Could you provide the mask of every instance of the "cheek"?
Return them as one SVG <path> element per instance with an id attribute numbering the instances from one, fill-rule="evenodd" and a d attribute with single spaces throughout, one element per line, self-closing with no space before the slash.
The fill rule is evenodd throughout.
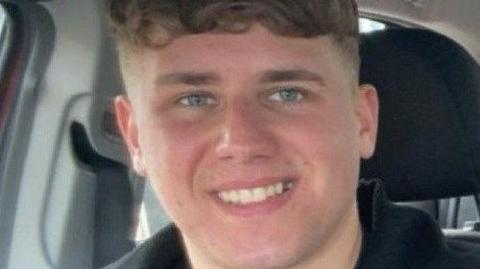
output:
<path id="1" fill-rule="evenodd" d="M 144 131 L 140 136 L 140 141 L 147 170 L 148 179 L 151 183 L 158 197 L 170 216 L 175 215 L 179 215 L 178 212 L 186 210 L 186 205 L 192 204 L 192 200 L 200 194 L 199 187 L 200 182 L 194 181 L 196 168 L 203 155 L 204 144 L 205 139 L 193 128 L 181 124 L 177 124 L 166 121 L 160 124 L 153 122 L 148 123 L 143 126 Z"/>
<path id="2" fill-rule="evenodd" d="M 344 197 L 352 195 L 355 191 L 356 183 L 358 179 L 359 161 L 358 138 L 355 131 L 354 118 L 347 113 L 343 113 L 339 112 L 328 114 L 319 114 L 313 118 L 306 118 L 299 120 L 294 124 L 277 132 L 282 137 L 284 148 L 288 155 L 294 156 L 295 162 L 306 179 L 306 191 L 311 192 L 314 199 L 321 200 L 308 205 L 312 207 L 329 201 L 325 201 L 331 199 L 333 194 Z"/>
<path id="3" fill-rule="evenodd" d="M 311 161 L 312 166 L 332 164 L 345 165 L 345 161 L 351 162 L 359 154 L 358 149 L 358 136 L 356 136 L 354 118 L 346 113 L 334 113 L 322 115 L 319 111 L 320 116 L 298 119 L 287 126 L 286 124 L 281 130 L 276 131 L 277 135 L 289 145 L 287 147 L 298 151 L 298 155 L 304 155 L 303 158 Z"/>
<path id="4" fill-rule="evenodd" d="M 160 172 L 170 174 L 177 172 L 187 172 L 191 170 L 190 166 L 195 164 L 197 159 L 199 159 L 202 152 L 202 145 L 204 140 L 200 131 L 199 133 L 193 125 L 178 123 L 166 120 L 159 122 L 149 122 L 141 128 L 144 132 L 140 134 L 141 145 L 148 166 L 152 168 L 153 175 L 158 176 Z M 174 178 L 179 177 L 176 174 Z"/>

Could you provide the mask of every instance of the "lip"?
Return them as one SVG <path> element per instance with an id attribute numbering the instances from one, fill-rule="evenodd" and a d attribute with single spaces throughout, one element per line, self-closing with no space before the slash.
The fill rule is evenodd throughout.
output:
<path id="1" fill-rule="evenodd" d="M 223 213 L 227 215 L 245 218 L 266 216 L 275 212 L 283 208 L 291 201 L 299 186 L 300 182 L 299 178 L 286 176 L 287 177 L 264 178 L 257 180 L 253 180 L 250 182 L 240 182 L 234 181 L 223 184 L 217 190 L 210 193 L 211 198 L 213 199 L 214 203 Z M 235 189 L 246 189 L 266 186 L 278 182 L 286 180 L 291 180 L 293 184 L 292 188 L 279 196 L 271 197 L 269 199 L 259 202 L 248 204 L 240 204 L 226 203 L 218 197 L 218 191 L 225 191 Z"/>

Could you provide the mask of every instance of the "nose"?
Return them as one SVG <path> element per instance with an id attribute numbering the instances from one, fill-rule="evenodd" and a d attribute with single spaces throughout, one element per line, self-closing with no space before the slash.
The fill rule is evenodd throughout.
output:
<path id="1" fill-rule="evenodd" d="M 242 163 L 246 163 L 263 159 L 267 159 L 274 156 L 276 147 L 275 140 L 270 124 L 261 111 L 252 104 L 245 100 L 243 101 L 238 101 L 225 110 L 223 121 L 219 128 L 220 132 L 218 142 L 215 151 L 219 159 L 226 160 L 237 161 Z"/>

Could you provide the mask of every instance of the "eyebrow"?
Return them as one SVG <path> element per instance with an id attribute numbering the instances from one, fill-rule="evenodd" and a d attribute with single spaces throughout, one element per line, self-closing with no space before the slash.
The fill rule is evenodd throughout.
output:
<path id="1" fill-rule="evenodd" d="M 195 86 L 202 85 L 209 85 L 219 83 L 221 80 L 221 76 L 213 72 L 174 72 L 162 75 L 161 75 L 156 78 L 156 85 L 170 85 L 183 84 Z M 324 86 L 324 80 L 322 76 L 309 70 L 301 69 L 280 69 L 278 70 L 269 70 L 261 73 L 259 82 L 264 83 L 269 83 L 295 81 L 314 81 Z"/>
<path id="2" fill-rule="evenodd" d="M 283 82 L 294 81 L 312 81 L 317 82 L 322 85 L 325 85 L 324 80 L 322 76 L 318 74 L 308 70 L 302 69 L 283 69 L 281 70 L 270 70 L 265 72 L 261 75 L 260 82 L 265 83 Z"/>
<path id="3" fill-rule="evenodd" d="M 156 78 L 156 85 L 167 85 L 184 84 L 196 86 L 200 85 L 204 85 L 215 84 L 221 80 L 220 76 L 212 72 L 199 73 L 197 72 L 175 72 L 170 74 L 161 75 Z"/>

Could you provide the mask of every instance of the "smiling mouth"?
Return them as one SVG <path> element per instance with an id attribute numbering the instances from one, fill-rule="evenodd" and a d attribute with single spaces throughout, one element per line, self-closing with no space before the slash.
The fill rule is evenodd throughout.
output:
<path id="1" fill-rule="evenodd" d="M 246 205 L 251 204 L 258 203 L 283 195 L 294 187 L 294 182 L 291 178 L 283 181 L 264 186 L 247 189 L 229 190 L 217 192 L 217 194 L 221 201 L 228 204 L 239 205 Z"/>

